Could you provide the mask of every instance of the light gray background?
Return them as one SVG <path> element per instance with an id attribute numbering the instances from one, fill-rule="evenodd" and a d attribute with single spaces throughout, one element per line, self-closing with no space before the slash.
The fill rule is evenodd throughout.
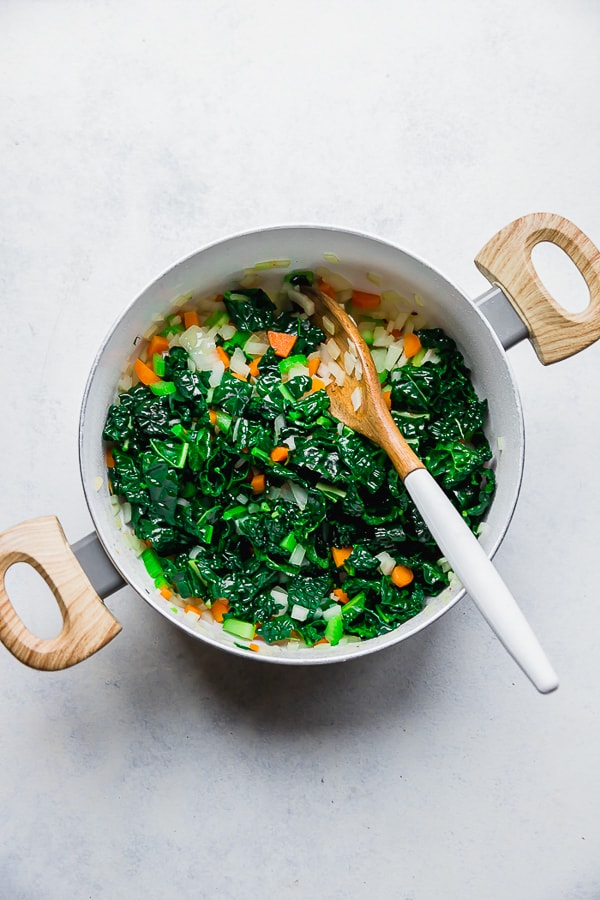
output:
<path id="1" fill-rule="evenodd" d="M 598 524 L 600 512 L 598 381 L 600 346 L 546 370 L 524 344 L 509 353 L 526 409 L 527 449 L 522 498 L 496 563 L 515 591 L 560 674 L 561 688 L 552 696 L 540 697 L 504 653 L 468 600 L 410 642 L 345 666 L 283 671 L 212 651 L 168 625 L 127 588 L 107 601 L 124 630 L 104 651 L 70 672 L 37 674 L 0 651 L 0 896 L 12 900 L 90 898 L 399 898 L 403 900 L 592 900 L 600 897 Z M 471 259 L 496 230 L 524 213 L 547 209 L 566 215 L 600 244 L 599 140 L 600 10 L 595 0 L 515 0 L 440 2 L 309 0 L 98 2 L 3 0 L 0 4 L 0 271 L 2 314 L 0 397 L 2 416 L 0 530 L 34 516 L 56 513 L 73 542 L 91 529 L 77 473 L 77 423 L 83 386 L 100 340 L 131 299 L 170 264 L 202 245 L 241 229 L 294 221 L 326 222 L 375 232 L 430 260 L 474 297 L 487 287 Z M 11 573 L 15 604 L 38 629 L 57 627 L 50 597 L 31 578 Z M 580 286 L 550 254 L 543 270 L 566 306 L 581 304 Z"/>

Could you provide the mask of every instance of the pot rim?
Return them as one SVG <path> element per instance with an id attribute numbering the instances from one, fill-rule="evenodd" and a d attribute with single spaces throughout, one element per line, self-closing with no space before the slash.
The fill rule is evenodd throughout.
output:
<path id="1" fill-rule="evenodd" d="M 198 631 L 182 618 L 175 620 L 166 607 L 156 604 L 146 592 L 137 587 L 110 547 L 92 500 L 92 489 L 85 475 L 84 449 L 85 419 L 97 369 L 107 345 L 118 330 L 127 314 L 143 295 L 180 267 L 199 255 L 220 246 L 260 234 L 293 230 L 345 234 L 397 251 L 436 275 L 467 302 L 472 313 L 482 321 L 505 365 L 510 379 L 517 417 L 519 434 L 518 470 L 508 511 L 492 545 L 485 550 L 492 560 L 505 537 L 513 517 L 522 487 L 525 452 L 525 430 L 522 404 L 515 377 L 504 347 L 492 325 L 468 294 L 460 286 L 422 256 L 394 242 L 367 231 L 332 224 L 301 222 L 259 226 L 230 233 L 226 236 L 204 244 L 169 266 L 147 284 L 125 308 L 109 328 L 92 362 L 83 393 L 79 417 L 78 438 L 79 465 L 84 495 L 97 537 L 104 551 L 127 585 L 156 611 L 192 636 L 223 650 L 245 658 L 287 665 L 317 665 L 354 659 L 394 645 L 418 633 L 444 615 L 462 599 L 466 592 L 462 584 L 450 592 L 446 601 L 428 615 L 423 615 L 427 608 L 398 628 L 377 637 L 338 648 L 341 652 L 326 657 L 311 647 L 309 651 L 278 655 L 252 653 Z"/>

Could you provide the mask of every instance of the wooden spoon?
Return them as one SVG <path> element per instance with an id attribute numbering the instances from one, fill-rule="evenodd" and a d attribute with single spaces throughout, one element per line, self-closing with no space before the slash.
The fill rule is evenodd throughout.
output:
<path id="1" fill-rule="evenodd" d="M 349 352 L 358 358 L 362 367 L 362 378 L 346 375 L 342 386 L 332 383 L 327 387 L 332 415 L 347 426 L 371 439 L 387 453 L 439 547 L 474 602 L 504 646 L 541 693 L 548 693 L 558 688 L 558 679 L 540 644 L 504 582 L 463 518 L 405 440 L 394 421 L 384 399 L 372 356 L 355 323 L 339 303 L 315 288 L 302 288 L 302 293 L 314 302 L 315 310 L 312 318 L 326 334 L 333 337 L 342 353 Z M 361 404 L 356 409 L 353 401 L 357 387 L 360 391 Z"/>

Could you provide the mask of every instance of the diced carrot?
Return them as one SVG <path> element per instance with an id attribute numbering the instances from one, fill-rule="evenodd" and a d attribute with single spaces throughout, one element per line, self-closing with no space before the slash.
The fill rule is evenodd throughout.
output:
<path id="1" fill-rule="evenodd" d="M 146 350 L 147 358 L 152 361 L 154 354 L 161 354 L 165 352 L 169 349 L 169 343 L 167 337 L 160 335 L 154 335 L 151 339 Z"/>
<path id="2" fill-rule="evenodd" d="M 289 455 L 289 451 L 288 447 L 284 446 L 277 446 L 270 452 L 270 457 L 273 462 L 279 462 L 281 463 L 286 461 Z"/>
<path id="3" fill-rule="evenodd" d="M 336 588 L 331 592 L 335 595 L 338 602 L 344 604 L 348 602 L 350 598 L 347 593 L 340 588 Z"/>
<path id="4" fill-rule="evenodd" d="M 184 325 L 186 329 L 194 325 L 199 326 L 200 322 L 198 314 L 195 310 L 189 310 L 184 312 L 183 316 L 184 318 Z"/>
<path id="5" fill-rule="evenodd" d="M 215 600 L 210 608 L 214 619 L 220 623 L 223 621 L 223 617 L 225 613 L 229 611 L 229 605 L 228 601 L 224 598 L 220 598 Z"/>
<path id="6" fill-rule="evenodd" d="M 421 348 L 421 342 L 418 336 L 412 332 L 404 335 L 404 352 L 407 358 L 412 358 Z"/>
<path id="7" fill-rule="evenodd" d="M 255 643 L 250 643 L 248 646 L 249 650 L 253 651 L 254 652 L 259 652 L 259 645 Z"/>
<path id="8" fill-rule="evenodd" d="M 216 351 L 217 355 L 224 365 L 227 370 L 230 364 L 230 359 L 228 355 L 225 350 L 221 347 L 217 345 Z"/>
<path id="9" fill-rule="evenodd" d="M 160 592 L 164 599 L 168 600 L 170 599 L 172 595 L 172 591 L 170 590 L 166 587 L 161 587 Z"/>
<path id="10" fill-rule="evenodd" d="M 155 384 L 161 381 L 160 377 L 154 373 L 154 371 L 139 358 L 134 362 L 134 370 L 140 382 L 146 385 Z"/>
<path id="11" fill-rule="evenodd" d="M 341 567 L 352 552 L 353 547 L 339 548 L 332 547 L 331 550 L 334 562 L 337 567 Z"/>
<path id="12" fill-rule="evenodd" d="M 215 410 L 211 409 L 209 411 L 209 418 L 211 425 L 215 425 L 217 421 L 217 414 Z"/>
<path id="13" fill-rule="evenodd" d="M 284 358 L 288 356 L 297 340 L 297 335 L 271 331 L 267 331 L 267 335 L 270 346 L 274 349 L 275 355 Z"/>
<path id="14" fill-rule="evenodd" d="M 328 639 L 324 637 L 315 642 L 315 646 L 321 644 L 326 644 L 330 642 L 327 640 Z"/>
<path id="15" fill-rule="evenodd" d="M 392 582 L 399 588 L 403 587 L 411 583 L 414 579 L 413 571 L 408 567 L 404 565 L 396 565 L 392 571 L 391 576 Z"/>
<path id="16" fill-rule="evenodd" d="M 184 608 L 184 613 L 192 612 L 198 615 L 198 616 L 202 616 L 203 612 L 200 608 L 192 604 L 187 604 Z"/>
<path id="17" fill-rule="evenodd" d="M 262 356 L 255 356 L 252 360 L 248 365 L 249 371 L 251 376 L 255 378 L 259 377 L 259 366 Z"/>
<path id="18" fill-rule="evenodd" d="M 115 468 L 115 460 L 111 448 L 107 448 L 105 456 L 106 460 L 106 464 L 108 468 Z"/>
<path id="19" fill-rule="evenodd" d="M 318 284 L 320 291 L 328 296 L 332 299 L 337 300 L 337 295 L 334 289 L 326 282 L 322 279 L 319 279 Z"/>
<path id="20" fill-rule="evenodd" d="M 352 302 L 355 307 L 364 310 L 374 310 L 380 305 L 381 299 L 380 295 L 357 290 L 353 290 L 352 295 Z"/>
<path id="21" fill-rule="evenodd" d="M 389 390 L 383 390 L 382 395 L 387 407 L 391 410 L 392 406 L 392 398 L 391 389 Z"/>
<path id="22" fill-rule="evenodd" d="M 315 392 L 319 390 L 323 390 L 326 389 L 326 385 L 322 380 L 315 376 L 313 376 L 312 381 L 312 385 L 311 392 Z"/>
<path id="23" fill-rule="evenodd" d="M 239 380 L 246 382 L 247 382 L 247 377 L 240 374 L 231 372 L 232 375 Z"/>
<path id="24" fill-rule="evenodd" d="M 261 493 L 265 490 L 266 482 L 265 475 L 262 473 L 258 473 L 252 477 L 250 482 L 252 489 L 254 493 Z"/>
<path id="25" fill-rule="evenodd" d="M 316 374 L 321 362 L 320 356 L 316 356 L 308 359 L 308 368 L 309 376 L 314 376 Z"/>

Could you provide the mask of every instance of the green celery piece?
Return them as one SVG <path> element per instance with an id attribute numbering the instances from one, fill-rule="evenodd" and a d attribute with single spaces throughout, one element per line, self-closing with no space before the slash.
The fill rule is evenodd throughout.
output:
<path id="1" fill-rule="evenodd" d="M 361 591 L 354 597 L 344 604 L 341 609 L 342 613 L 342 618 L 349 622 L 364 610 L 366 601 L 366 595 Z"/>
<path id="2" fill-rule="evenodd" d="M 297 540 L 293 532 L 290 532 L 280 543 L 280 547 L 285 550 L 291 553 L 295 548 L 297 544 Z"/>
<path id="3" fill-rule="evenodd" d="M 163 573 L 163 568 L 159 558 L 156 552 L 153 548 L 148 548 L 141 553 L 141 558 L 150 577 L 156 578 Z"/>
<path id="4" fill-rule="evenodd" d="M 333 646 L 337 645 L 343 634 L 344 626 L 343 615 L 341 614 L 328 619 L 325 631 L 324 636 L 329 642 Z"/>
<path id="5" fill-rule="evenodd" d="M 218 327 L 229 322 L 229 313 L 225 310 L 215 310 L 210 314 L 206 320 L 205 325 L 207 328 Z"/>
<path id="6" fill-rule="evenodd" d="M 225 618 L 222 624 L 222 627 L 225 632 L 244 639 L 252 640 L 255 635 L 255 625 L 232 617 L 233 618 Z"/>
<path id="7" fill-rule="evenodd" d="M 412 366 L 419 367 L 422 363 L 423 359 L 425 355 L 428 351 L 426 347 L 421 347 L 417 353 L 412 357 L 411 362 Z"/>
<path id="8" fill-rule="evenodd" d="M 151 392 L 157 396 L 164 396 L 176 393 L 176 387 L 173 382 L 165 381 L 160 382 L 154 383 L 149 385 Z"/>
<path id="9" fill-rule="evenodd" d="M 165 376 L 165 361 L 162 355 L 158 353 L 154 353 L 152 363 L 155 374 L 161 378 Z"/>
<path id="10" fill-rule="evenodd" d="M 216 424 L 223 433 L 227 434 L 231 428 L 232 422 L 232 417 L 228 414 L 221 410 L 216 410 Z"/>
<path id="11" fill-rule="evenodd" d="M 222 520 L 238 519 L 242 517 L 247 514 L 247 506 L 242 504 L 226 509 L 222 514 Z"/>
<path id="12" fill-rule="evenodd" d="M 297 354 L 280 360 L 278 365 L 279 365 L 280 374 L 285 375 L 291 370 L 296 367 L 308 365 L 307 357 L 303 354 Z"/>

